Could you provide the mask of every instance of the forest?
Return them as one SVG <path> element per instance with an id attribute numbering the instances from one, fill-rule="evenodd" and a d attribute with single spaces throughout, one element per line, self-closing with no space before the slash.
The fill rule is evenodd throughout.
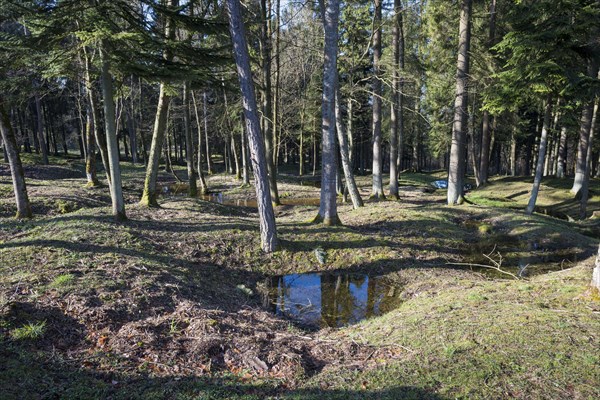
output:
<path id="1" fill-rule="evenodd" d="M 0 0 L 0 311 L 0 399 L 450 399 L 455 398 L 600 399 L 600 123 L 600 0 Z"/>

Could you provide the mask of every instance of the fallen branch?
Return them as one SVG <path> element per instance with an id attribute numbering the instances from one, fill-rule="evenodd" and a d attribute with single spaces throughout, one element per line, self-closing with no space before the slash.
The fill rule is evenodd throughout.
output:
<path id="1" fill-rule="evenodd" d="M 521 280 L 521 277 L 516 275 L 512 273 L 501 269 L 502 261 L 502 257 L 500 253 L 501 252 L 497 252 L 498 257 L 498 261 L 494 260 L 491 256 L 496 250 L 496 246 L 495 245 L 491 252 L 487 254 L 481 254 L 485 257 L 494 265 L 479 264 L 469 263 L 446 263 L 447 265 L 464 266 L 485 268 L 494 270 L 501 273 L 501 274 L 508 275 L 512 277 L 517 280 Z"/>
<path id="2" fill-rule="evenodd" d="M 483 264 L 465 263 L 446 263 L 446 265 L 463 266 L 478 267 L 492 269 L 497 271 L 503 274 L 508 275 L 512 277 L 517 280 L 521 279 L 516 275 L 512 273 L 503 270 L 497 267 Z"/>

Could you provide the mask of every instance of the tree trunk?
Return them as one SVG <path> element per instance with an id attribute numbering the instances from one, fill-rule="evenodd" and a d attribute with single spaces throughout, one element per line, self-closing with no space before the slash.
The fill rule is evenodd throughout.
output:
<path id="1" fill-rule="evenodd" d="M 26 185 L 23 168 L 19 154 L 16 139 L 5 108 L 4 101 L 0 96 L 0 132 L 10 167 L 13 186 L 16 201 L 17 211 L 15 217 L 19 219 L 24 218 L 31 218 L 32 216 Z"/>
<path id="2" fill-rule="evenodd" d="M 160 85 L 158 102 L 153 131 L 152 141 L 146 173 L 143 192 L 140 204 L 151 207 L 158 207 L 157 194 L 157 180 L 160 156 L 161 151 L 164 145 L 165 134 L 167 129 L 168 113 L 170 102 L 170 97 L 166 92 L 166 82 L 162 81 Z M 166 18 L 165 28 L 165 36 L 171 40 L 174 40 L 175 32 L 173 22 L 170 18 Z M 174 56 L 168 48 L 163 51 L 163 58 L 166 62 L 170 62 Z M 170 8 L 176 7 L 179 0 L 168 0 L 168 4 Z"/>
<path id="3" fill-rule="evenodd" d="M 597 294 L 599 293 L 600 289 L 600 246 L 599 244 L 598 254 L 596 258 L 595 264 L 595 268 L 593 269 L 593 273 L 591 285 L 593 290 L 595 290 Z"/>
<path id="4" fill-rule="evenodd" d="M 382 0 L 374 0 L 375 13 L 373 25 L 374 29 L 373 36 L 373 80 L 372 84 L 373 96 L 372 100 L 373 104 L 373 128 L 373 132 L 372 136 L 373 144 L 372 177 L 372 189 L 371 198 L 378 199 L 386 199 L 383 191 L 382 170 L 382 134 L 381 130 L 382 106 L 382 87 L 380 73 L 380 62 L 382 50 L 382 25 Z"/>
<path id="5" fill-rule="evenodd" d="M 481 145 L 479 172 L 479 181 L 482 186 L 488 183 L 489 173 L 490 145 L 491 131 L 490 116 L 488 111 L 484 109 L 482 119 L 483 119 Z M 489 47 L 495 46 L 496 8 L 496 0 L 492 0 L 490 6 L 489 38 Z"/>
<path id="6" fill-rule="evenodd" d="M 196 181 L 196 172 L 194 168 L 194 150 L 190 120 L 189 97 L 190 93 L 188 81 L 183 83 L 183 96 L 182 100 L 183 104 L 183 115 L 185 135 L 186 157 L 188 180 L 188 197 L 196 197 L 198 193 Z"/>
<path id="7" fill-rule="evenodd" d="M 489 112 L 485 110 L 482 116 L 482 126 L 481 149 L 479 163 L 479 174 L 478 185 L 484 185 L 488 183 L 489 171 L 490 146 L 491 130 L 490 117 Z"/>
<path id="8" fill-rule="evenodd" d="M 96 163 L 96 144 L 94 136 L 94 132 L 95 128 L 91 108 L 88 103 L 88 110 L 87 110 L 85 130 L 87 147 L 85 163 L 86 167 L 87 187 L 94 187 L 99 186 L 99 182 L 97 178 Z"/>
<path id="9" fill-rule="evenodd" d="M 9 159 L 8 154 L 6 148 L 5 144 L 4 146 L 4 142 L 3 139 L 0 143 L 0 148 L 1 146 L 4 160 L 5 163 L 9 163 Z M 0 134 L 0 139 L 2 138 Z"/>
<path id="10" fill-rule="evenodd" d="M 339 7 L 339 0 L 329 0 L 324 8 L 322 0 L 322 17 L 325 34 L 322 106 L 322 170 L 321 183 L 320 206 L 318 214 L 313 222 L 321 222 L 326 225 L 335 225 L 341 223 L 337 214 L 336 184 L 337 162 L 335 140 L 335 105 L 337 73 L 338 33 Z"/>
<path id="11" fill-rule="evenodd" d="M 202 138 L 201 121 L 199 115 L 197 104 L 193 91 L 191 91 L 194 109 L 198 133 L 198 137 L 197 168 L 198 178 L 200 186 L 200 193 L 204 195 L 208 193 L 208 187 L 204 175 L 202 168 Z"/>
<path id="12" fill-rule="evenodd" d="M 301 114 L 300 130 L 299 147 L 298 153 L 299 155 L 299 175 L 301 178 L 304 174 L 304 124 L 305 116 L 304 105 Z"/>
<path id="13" fill-rule="evenodd" d="M 468 104 L 468 94 L 467 90 L 469 69 L 469 60 L 470 32 L 471 26 L 470 21 L 472 0 L 461 0 L 461 8 L 459 34 L 459 43 L 457 67 L 456 90 L 456 94 L 454 110 L 454 119 L 452 133 L 452 140 L 450 154 L 448 182 L 447 202 L 449 205 L 456 204 L 461 204 L 463 200 L 465 160 L 465 147 Z"/>
<path id="14" fill-rule="evenodd" d="M 557 156 L 558 158 L 557 163 L 557 167 L 556 176 L 559 178 L 564 178 L 566 173 L 566 166 L 567 144 L 567 130 L 566 126 L 562 126 L 561 129 L 559 144 L 559 148 Z"/>
<path id="15" fill-rule="evenodd" d="M 312 161 L 312 176 L 316 176 L 316 171 L 318 163 L 318 150 L 317 152 L 318 147 L 316 134 L 314 128 L 311 133 L 313 145 L 312 148 L 313 152 Z M 315 128 L 316 130 L 316 127 L 312 127 Z"/>
<path id="16" fill-rule="evenodd" d="M 354 209 L 361 207 L 364 205 L 359 193 L 354 177 L 350 162 L 347 137 L 345 131 L 342 121 L 342 118 L 340 106 L 340 92 L 338 86 L 335 101 L 335 116 L 337 129 L 337 133 L 343 170 L 346 182 L 346 187 L 350 195 Z"/>
<path id="17" fill-rule="evenodd" d="M 159 93 L 157 110 L 155 119 L 150 152 L 148 158 L 148 165 L 146 171 L 143 194 L 140 203 L 146 206 L 158 206 L 157 197 L 157 185 L 156 185 L 158 173 L 160 157 L 161 152 L 164 145 L 165 135 L 167 128 L 167 117 L 170 100 L 170 97 L 166 94 L 165 83 L 161 83 Z"/>
<path id="18" fill-rule="evenodd" d="M 260 42 L 263 89 L 261 91 L 263 115 L 262 122 L 263 133 L 264 135 L 267 166 L 268 170 L 269 186 L 272 201 L 275 206 L 281 204 L 278 193 L 276 178 L 276 171 L 274 161 L 274 126 L 270 121 L 273 115 L 272 104 L 271 65 L 271 23 L 270 18 L 271 4 L 270 0 L 261 0 L 262 25 Z"/>
<path id="19" fill-rule="evenodd" d="M 573 185 L 571 192 L 575 194 L 580 190 L 583 183 L 586 166 L 586 161 L 587 149 L 589 145 L 589 139 L 591 128 L 594 103 L 593 99 L 584 104 L 581 118 L 579 138 L 577 150 L 577 156 L 575 170 L 575 176 Z M 588 63 L 588 77 L 596 78 L 598 71 L 598 65 L 591 60 Z"/>
<path id="20" fill-rule="evenodd" d="M 93 137 L 98 147 L 108 183 L 110 184 L 110 172 L 107 147 L 106 142 L 106 136 L 101 133 L 100 126 L 100 119 L 98 115 L 98 107 L 96 101 L 97 99 L 94 90 L 91 78 L 90 65 L 90 60 L 87 48 L 83 46 L 84 64 L 84 75 L 86 90 L 88 105 L 88 111 L 90 112 L 93 131 Z"/>
<path id="21" fill-rule="evenodd" d="M 542 130 L 537 160 L 535 176 L 530 198 L 525 213 L 531 215 L 534 211 L 538 193 L 541 182 L 543 172 L 544 162 L 547 144 L 547 136 L 550 124 L 552 108 L 552 98 L 549 94 L 546 101 Z"/>
<path id="22" fill-rule="evenodd" d="M 81 85 L 82 84 L 78 83 L 78 94 L 75 98 L 75 102 L 77 110 L 78 132 L 77 131 L 78 144 L 80 151 L 80 158 L 86 161 L 87 155 L 87 145 L 85 133 L 86 129 L 86 123 L 84 122 L 83 109 L 81 102 L 81 98 L 83 97 L 81 90 Z M 22 131 L 22 137 L 27 140 L 27 135 Z M 23 144 L 27 144 L 26 140 Z"/>
<path id="23" fill-rule="evenodd" d="M 45 141 L 48 153 L 52 152 L 54 149 L 54 156 L 58 156 L 55 144 L 54 137 L 53 126 L 48 116 L 48 106 L 45 104 L 41 104 L 42 116 L 42 124 L 40 124 L 44 127 L 45 133 Z"/>
<path id="24" fill-rule="evenodd" d="M 135 125 L 133 117 L 133 110 L 129 108 L 126 109 L 127 119 L 127 128 L 129 136 L 131 156 L 132 164 L 134 165 L 138 163 L 137 156 L 137 142 Z"/>
<path id="25" fill-rule="evenodd" d="M 237 150 L 235 140 L 234 132 L 234 128 L 232 125 L 229 110 L 227 93 L 225 89 L 223 83 L 223 91 L 225 111 L 225 115 L 227 123 L 227 128 L 230 133 L 229 141 L 230 147 L 228 148 L 229 154 L 229 169 L 231 174 L 233 174 L 234 163 L 235 165 L 235 171 L 236 179 L 241 179 L 241 172 L 239 163 Z"/>
<path id="26" fill-rule="evenodd" d="M 41 103 L 40 96 L 36 94 L 35 99 L 36 110 L 37 116 L 37 137 L 42 156 L 42 165 L 49 165 L 48 154 L 48 146 L 44 137 L 44 124 L 43 113 Z"/>
<path id="27" fill-rule="evenodd" d="M 207 94 L 205 90 L 203 93 L 203 110 L 204 128 L 205 138 L 206 152 L 207 172 L 210 176 L 213 172 L 211 158 L 211 154 L 209 146 L 208 121 L 207 114 Z"/>
<path id="28" fill-rule="evenodd" d="M 596 99 L 593 114 L 587 151 L 586 160 L 586 167 L 584 175 L 584 179 L 582 183 L 581 191 L 580 210 L 580 219 L 586 219 L 587 204 L 589 195 L 589 182 L 591 174 L 592 166 L 592 150 L 593 144 L 595 123 L 596 123 L 599 104 L 598 103 L 598 99 Z"/>
<path id="29" fill-rule="evenodd" d="M 112 77 L 109 71 L 109 63 L 104 43 L 102 43 L 100 52 L 101 58 L 101 80 L 103 97 L 105 122 L 106 141 L 107 145 L 110 176 L 110 192 L 111 192 L 113 215 L 117 221 L 126 219 L 125 209 L 122 188 L 116 130 L 115 107 L 113 93 L 113 88 Z"/>
<path id="30" fill-rule="evenodd" d="M 476 183 L 476 187 L 480 187 L 481 183 L 480 178 L 481 178 L 479 169 L 480 165 L 480 148 L 477 142 L 477 136 L 475 132 L 475 123 L 474 119 L 476 107 L 476 103 L 477 102 L 473 101 L 472 110 L 469 114 L 468 119 L 468 150 L 471 156 L 471 162 Z"/>
<path id="31" fill-rule="evenodd" d="M 280 57 L 281 11 L 281 0 L 276 0 L 276 14 L 275 37 L 275 53 L 274 57 L 275 63 L 275 89 L 273 95 L 273 115 L 272 113 L 273 127 L 274 143 L 276 143 L 275 149 L 273 156 L 273 160 L 276 174 L 279 163 L 279 157 L 281 146 L 281 123 L 279 115 L 280 111 L 280 85 L 281 73 Z"/>
<path id="32" fill-rule="evenodd" d="M 166 133 L 165 131 L 166 139 L 166 146 L 162 146 L 164 151 L 165 165 L 165 171 L 173 174 L 172 161 L 171 155 L 172 139 L 172 124 L 169 123 L 170 112 L 168 110 L 166 117 L 167 122 L 166 125 Z"/>
<path id="33" fill-rule="evenodd" d="M 257 200 L 261 239 L 261 248 L 267 253 L 275 251 L 278 246 L 275 218 L 269 190 L 267 163 L 265 155 L 264 142 L 261 136 L 258 114 L 248 51 L 246 41 L 246 35 L 239 0 L 227 0 L 227 5 L 230 31 L 234 49 L 234 53 L 241 91 L 248 136 L 250 144 Z"/>
<path id="34" fill-rule="evenodd" d="M 229 136 L 228 138 L 227 136 L 223 138 L 224 142 L 223 151 L 224 169 L 224 173 L 227 174 L 231 174 L 232 173 L 230 156 L 230 149 Z"/>
<path id="35" fill-rule="evenodd" d="M 347 103 L 347 128 L 346 132 L 348 139 L 349 157 L 349 161 L 351 169 L 354 170 L 354 154 L 353 121 L 354 116 L 353 111 L 353 103 L 351 98 L 348 98 Z"/>
<path id="36" fill-rule="evenodd" d="M 132 158 L 132 164 L 138 164 L 138 155 L 137 134 L 136 122 L 134 117 L 135 115 L 134 98 L 133 91 L 134 83 L 133 76 L 131 76 L 131 89 L 132 91 L 130 99 L 130 108 L 128 108 L 128 121 L 130 137 L 130 143 Z"/>
<path id="37" fill-rule="evenodd" d="M 230 136 L 231 148 L 231 156 L 235 165 L 235 175 L 237 180 L 241 180 L 241 172 L 239 159 L 236 144 L 235 137 L 232 129 L 231 138 Z"/>
<path id="38" fill-rule="evenodd" d="M 137 131 L 139 134 L 142 155 L 144 162 L 144 166 L 147 167 L 148 163 L 148 151 L 147 144 L 143 127 L 144 120 L 143 117 L 143 110 L 142 103 L 143 91 L 142 82 L 140 77 L 138 77 L 138 83 L 139 91 L 138 102 L 139 106 L 138 115 L 138 123 L 136 126 Z"/>
<path id="39" fill-rule="evenodd" d="M 246 131 L 244 128 L 244 117 L 242 112 L 241 121 L 242 121 L 241 132 L 241 142 L 242 164 L 242 186 L 250 186 L 250 176 L 249 178 L 250 173 L 249 169 L 248 152 L 248 148 L 246 142 Z"/>
<path id="40" fill-rule="evenodd" d="M 557 133 L 557 129 L 560 118 L 560 107 L 562 99 L 559 97 L 556 104 L 554 111 L 554 116 L 551 128 L 551 140 L 548 141 L 549 154 L 547 158 L 546 157 L 545 175 L 556 175 L 555 167 L 560 138 Z"/>
<path id="41" fill-rule="evenodd" d="M 390 171 L 389 196 L 395 199 L 399 199 L 398 177 L 398 149 L 399 135 L 402 135 L 403 125 L 402 108 L 403 98 L 401 80 L 401 74 L 404 68 L 404 39 L 402 30 L 403 26 L 402 22 L 402 7 L 401 0 L 394 0 L 394 22 L 392 34 L 393 63 L 392 82 L 392 97 L 390 119 L 391 130 L 390 133 Z"/>

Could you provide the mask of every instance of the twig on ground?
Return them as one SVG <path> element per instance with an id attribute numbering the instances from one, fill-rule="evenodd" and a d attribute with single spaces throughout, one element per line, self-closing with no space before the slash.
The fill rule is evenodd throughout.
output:
<path id="1" fill-rule="evenodd" d="M 472 263 L 446 263 L 447 265 L 464 266 L 477 267 L 491 269 L 512 277 L 517 280 L 523 279 L 521 277 L 516 275 L 512 273 L 501 269 L 502 261 L 502 257 L 500 253 L 501 252 L 497 252 L 498 260 L 494 260 L 491 256 L 496 250 L 496 246 L 495 245 L 491 252 L 487 254 L 482 255 L 487 258 L 493 265 L 480 264 Z"/>

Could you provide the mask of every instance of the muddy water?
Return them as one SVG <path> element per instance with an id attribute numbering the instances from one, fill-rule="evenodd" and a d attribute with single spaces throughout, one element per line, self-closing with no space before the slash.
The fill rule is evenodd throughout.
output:
<path id="1" fill-rule="evenodd" d="M 310 326 L 321 327 L 340 327 L 350 325 L 366 318 L 383 314 L 397 307 L 401 302 L 399 295 L 401 291 L 383 276 L 370 276 L 363 274 L 308 273 L 306 274 L 292 274 L 268 278 L 263 293 L 263 302 L 265 306 L 278 315 L 288 317 Z"/>

